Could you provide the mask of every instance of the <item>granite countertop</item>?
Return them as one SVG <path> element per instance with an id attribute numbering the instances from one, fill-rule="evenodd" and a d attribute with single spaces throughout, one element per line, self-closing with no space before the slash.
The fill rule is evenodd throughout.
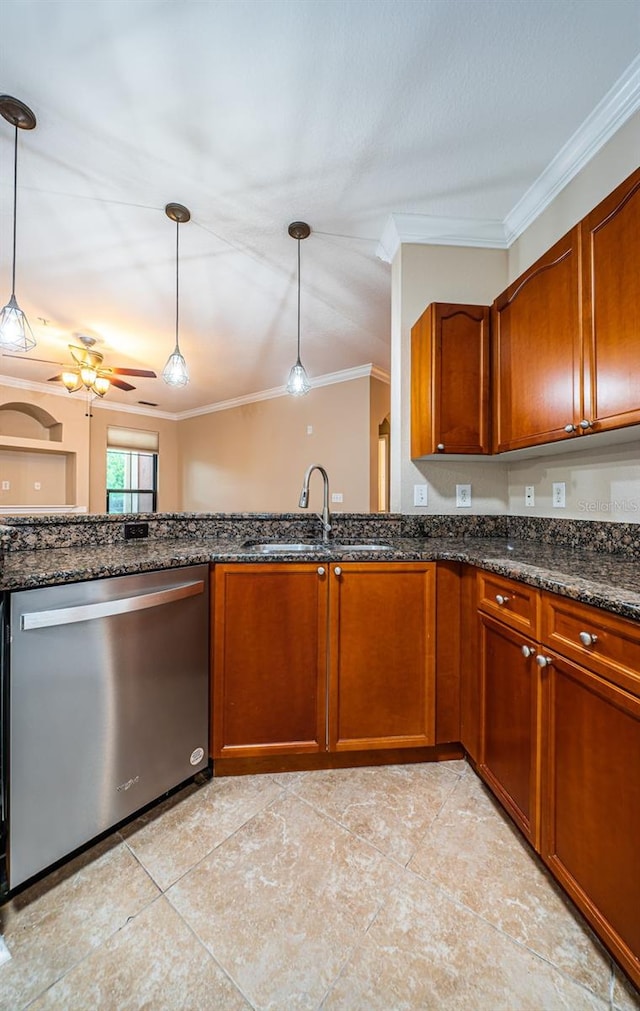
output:
<path id="1" fill-rule="evenodd" d="M 94 547 L 55 548 L 8 553 L 0 563 L 0 590 L 18 590 L 201 563 L 224 562 L 255 563 L 352 561 L 451 561 L 467 563 L 607 610 L 640 622 L 640 561 L 619 555 L 602 553 L 527 540 L 509 540 L 502 538 L 411 537 L 407 538 L 380 538 L 392 545 L 392 550 L 381 552 L 351 552 L 335 547 L 328 550 L 321 544 L 309 546 L 309 551 L 266 556 L 244 546 L 242 541 L 219 538 L 196 540 L 162 539 Z"/>

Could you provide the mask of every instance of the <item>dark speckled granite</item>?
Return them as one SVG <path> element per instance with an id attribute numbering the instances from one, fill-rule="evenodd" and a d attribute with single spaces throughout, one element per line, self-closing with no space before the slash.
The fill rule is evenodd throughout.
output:
<path id="1" fill-rule="evenodd" d="M 210 562 L 360 561 L 447 560 L 467 563 L 594 605 L 635 620 L 640 620 L 640 563 L 634 558 L 527 540 L 441 536 L 381 536 L 381 524 L 376 524 L 374 538 L 392 543 L 394 550 L 383 553 L 353 553 L 334 547 L 327 549 L 320 543 L 311 545 L 308 552 L 265 557 L 243 546 L 240 537 L 190 537 L 186 539 L 159 538 L 148 541 L 49 549 L 12 551 L 6 555 L 0 577 L 0 589 L 12 590 Z M 366 532 L 372 527 L 364 517 L 358 538 L 371 539 Z M 246 530 L 251 538 L 262 537 L 259 525 Z M 395 531 L 394 523 L 388 523 L 386 529 Z"/>

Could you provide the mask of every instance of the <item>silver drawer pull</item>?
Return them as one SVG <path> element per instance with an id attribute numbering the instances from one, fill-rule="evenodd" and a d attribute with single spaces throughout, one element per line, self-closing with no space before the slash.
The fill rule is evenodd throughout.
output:
<path id="1" fill-rule="evenodd" d="M 536 653 L 535 648 L 525 645 L 524 644 L 521 648 L 522 655 L 526 658 L 535 657 Z"/>
<path id="2" fill-rule="evenodd" d="M 509 597 L 501 595 L 502 594 L 496 594 L 495 597 L 496 602 L 501 606 L 505 605 L 509 600 Z"/>
<path id="3" fill-rule="evenodd" d="M 323 576 L 325 573 L 325 568 L 324 566 L 320 566 L 317 568 L 317 572 L 319 576 Z"/>
<path id="4" fill-rule="evenodd" d="M 590 646 L 594 644 L 598 641 L 598 636 L 582 630 L 579 634 L 579 638 L 582 645 L 586 646 Z"/>
<path id="5" fill-rule="evenodd" d="M 540 668 L 544 668 L 548 666 L 552 665 L 552 659 L 553 658 L 541 655 L 536 655 L 535 661 Z"/>
<path id="6" fill-rule="evenodd" d="M 334 574 L 335 572 L 336 577 L 338 577 L 342 574 L 342 570 L 340 566 L 336 565 L 334 569 Z"/>

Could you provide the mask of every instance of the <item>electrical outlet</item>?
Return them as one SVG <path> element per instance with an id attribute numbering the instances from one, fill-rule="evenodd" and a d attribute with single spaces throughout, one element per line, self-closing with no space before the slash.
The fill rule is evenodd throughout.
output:
<path id="1" fill-rule="evenodd" d="M 343 493 L 336 492 L 332 493 L 331 498 L 332 503 L 342 503 L 343 501 Z"/>
<path id="2" fill-rule="evenodd" d="M 533 507 L 535 504 L 535 493 L 534 486 L 525 486 L 525 507 Z"/>
<path id="3" fill-rule="evenodd" d="M 554 482 L 552 486 L 552 507 L 564 508 L 566 504 L 565 499 L 565 482 Z"/>
<path id="4" fill-rule="evenodd" d="M 471 484 L 456 484 L 456 507 L 471 507 Z"/>
<path id="5" fill-rule="evenodd" d="M 7 491 L 10 490 L 10 481 L 4 479 L 1 483 L 1 487 L 3 491 Z"/>
<path id="6" fill-rule="evenodd" d="M 38 491 L 41 490 L 41 482 L 37 481 L 35 482 L 34 483 L 34 490 Z"/>
<path id="7" fill-rule="evenodd" d="M 428 505 L 428 485 L 424 484 L 414 484 L 414 506 L 419 506 L 423 507 Z"/>
<path id="8" fill-rule="evenodd" d="M 124 524 L 124 540 L 143 539 L 148 537 L 149 529 L 149 524 L 146 522 L 130 522 Z"/>
<path id="9" fill-rule="evenodd" d="M 311 425 L 307 425 L 306 432 L 308 436 L 312 435 L 313 433 L 313 426 Z"/>

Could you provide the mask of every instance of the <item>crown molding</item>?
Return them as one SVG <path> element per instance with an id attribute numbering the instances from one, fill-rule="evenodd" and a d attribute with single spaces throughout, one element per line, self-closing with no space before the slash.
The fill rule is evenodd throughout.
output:
<path id="1" fill-rule="evenodd" d="M 289 396 L 285 385 L 269 389 L 179 413 L 173 416 L 178 421 L 235 408 L 257 402 Z M 374 378 L 390 384 L 390 373 L 372 364 L 368 364 L 350 369 L 315 377 L 309 379 L 312 389 L 368 377 Z"/>
<path id="2" fill-rule="evenodd" d="M 569 183 L 640 106 L 640 56 L 638 56 L 573 135 L 505 218 L 504 225 L 509 247 L 549 205 L 563 188 Z"/>
<path id="3" fill-rule="evenodd" d="M 513 243 L 552 202 L 558 194 L 584 167 L 614 134 L 640 107 L 640 56 L 638 56 L 503 220 L 451 218 L 402 213 L 389 215 L 377 248 L 377 257 L 390 264 L 402 244 L 450 245 L 502 249 L 509 249 Z"/>
<path id="4" fill-rule="evenodd" d="M 401 244 L 447 245 L 503 249 L 508 249 L 504 225 L 499 220 L 438 217 L 424 214 L 399 213 L 389 215 L 377 249 L 377 256 L 385 262 L 391 263 Z"/>
<path id="5" fill-rule="evenodd" d="M 44 393 L 50 396 L 68 397 L 75 396 L 59 386 L 52 386 L 48 383 L 25 380 L 0 374 L 0 386 L 4 386 L 31 391 L 37 393 Z M 96 397 L 91 402 L 91 409 L 97 408 L 162 418 L 169 420 L 175 420 L 176 414 L 142 406 L 135 406 L 101 399 Z"/>

